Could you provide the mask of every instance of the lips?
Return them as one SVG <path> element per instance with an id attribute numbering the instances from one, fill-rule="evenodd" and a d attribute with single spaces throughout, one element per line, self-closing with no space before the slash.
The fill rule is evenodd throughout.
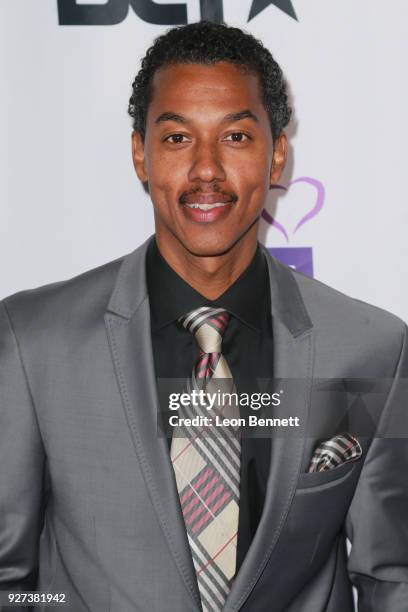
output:
<path id="1" fill-rule="evenodd" d="M 183 211 L 187 219 L 196 223 L 209 223 L 225 219 L 231 211 L 238 198 L 235 194 L 220 192 L 213 192 L 194 191 L 196 192 L 185 193 L 180 197 L 179 201 L 182 206 Z"/>
<path id="2" fill-rule="evenodd" d="M 182 206 L 182 210 L 186 219 L 192 222 L 202 224 L 207 224 L 215 222 L 220 222 L 226 219 L 231 212 L 234 206 L 233 201 L 223 203 L 217 202 L 210 204 L 187 203 Z"/>

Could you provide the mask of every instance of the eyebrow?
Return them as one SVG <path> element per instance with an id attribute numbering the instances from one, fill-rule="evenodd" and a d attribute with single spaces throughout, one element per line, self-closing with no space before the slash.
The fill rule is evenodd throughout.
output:
<path id="1" fill-rule="evenodd" d="M 164 112 L 156 118 L 155 123 L 155 124 L 159 124 L 166 121 L 172 121 L 184 124 L 189 122 L 186 118 L 181 115 L 171 112 Z"/>
<path id="2" fill-rule="evenodd" d="M 240 112 L 231 113 L 227 115 L 223 118 L 222 123 L 226 123 L 235 122 L 244 119 L 248 118 L 253 120 L 258 123 L 259 122 L 258 118 L 253 112 L 248 109 L 244 109 L 246 110 L 238 111 Z"/>
<path id="3" fill-rule="evenodd" d="M 229 123 L 238 121 L 246 118 L 251 119 L 258 123 L 259 121 L 258 117 L 254 113 L 248 109 L 228 114 L 222 119 L 222 123 Z M 163 122 L 170 121 L 183 124 L 187 124 L 189 123 L 188 119 L 183 116 L 173 112 L 164 112 L 156 118 L 155 123 L 157 125 Z"/>

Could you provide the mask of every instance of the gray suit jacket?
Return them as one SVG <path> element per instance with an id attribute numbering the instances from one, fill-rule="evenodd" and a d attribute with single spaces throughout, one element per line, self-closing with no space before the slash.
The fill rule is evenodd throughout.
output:
<path id="1" fill-rule="evenodd" d="M 157 436 L 157 395 L 151 344 L 145 270 L 146 242 L 131 254 L 68 281 L 13 295 L 0 303 L 0 589 L 33 589 L 67 593 L 69 604 L 58 609 L 74 612 L 198 612 L 201 606 L 166 440 Z M 274 437 L 264 511 L 257 532 L 225 605 L 226 612 L 352 612 L 352 582 L 359 588 L 360 612 L 406 612 L 408 608 L 408 496 L 407 487 L 408 445 L 405 439 L 374 438 L 365 431 L 361 437 L 363 458 L 323 473 L 306 473 L 317 440 L 339 433 L 338 405 L 348 401 L 347 426 L 351 433 L 357 393 L 339 393 L 339 381 L 361 378 L 386 381 L 372 425 L 392 425 L 399 410 L 407 411 L 400 396 L 408 371 L 405 324 L 391 314 L 347 297 L 278 263 L 265 250 L 270 276 L 274 345 L 274 376 L 279 379 L 293 378 L 303 381 L 303 391 L 290 393 L 290 413 L 300 417 L 301 435 Z M 346 533 L 352 543 L 351 557 L 347 560 Z M 314 419 L 313 431 L 307 435 L 306 424 Z"/>

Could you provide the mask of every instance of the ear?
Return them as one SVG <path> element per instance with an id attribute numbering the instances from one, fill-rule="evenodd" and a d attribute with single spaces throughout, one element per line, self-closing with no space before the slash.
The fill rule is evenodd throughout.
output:
<path id="1" fill-rule="evenodd" d="M 132 131 L 132 155 L 134 167 L 137 175 L 141 182 L 146 183 L 148 180 L 148 175 L 146 170 L 145 159 L 145 153 L 144 144 L 140 133 L 136 131 Z"/>
<path id="2" fill-rule="evenodd" d="M 274 149 L 270 177 L 270 185 L 276 184 L 278 181 L 285 166 L 287 156 L 288 144 L 287 139 L 285 134 L 282 130 L 280 134 L 275 141 L 274 145 Z"/>

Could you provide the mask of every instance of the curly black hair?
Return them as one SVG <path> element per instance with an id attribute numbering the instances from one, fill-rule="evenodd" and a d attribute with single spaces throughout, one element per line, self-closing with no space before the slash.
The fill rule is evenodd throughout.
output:
<path id="1" fill-rule="evenodd" d="M 151 96 L 151 86 L 154 74 L 157 70 L 170 64 L 183 63 L 213 64 L 217 62 L 228 62 L 244 67 L 254 73 L 259 75 L 264 106 L 269 116 L 273 140 L 277 138 L 281 131 L 289 122 L 292 111 L 288 104 L 286 86 L 281 69 L 270 53 L 258 39 L 238 28 L 206 21 L 199 22 L 170 29 L 167 33 L 158 37 L 147 51 L 141 63 L 141 67 L 132 84 L 132 94 L 129 101 L 128 111 L 133 120 L 133 129 L 141 134 L 144 141 L 147 111 Z"/>

